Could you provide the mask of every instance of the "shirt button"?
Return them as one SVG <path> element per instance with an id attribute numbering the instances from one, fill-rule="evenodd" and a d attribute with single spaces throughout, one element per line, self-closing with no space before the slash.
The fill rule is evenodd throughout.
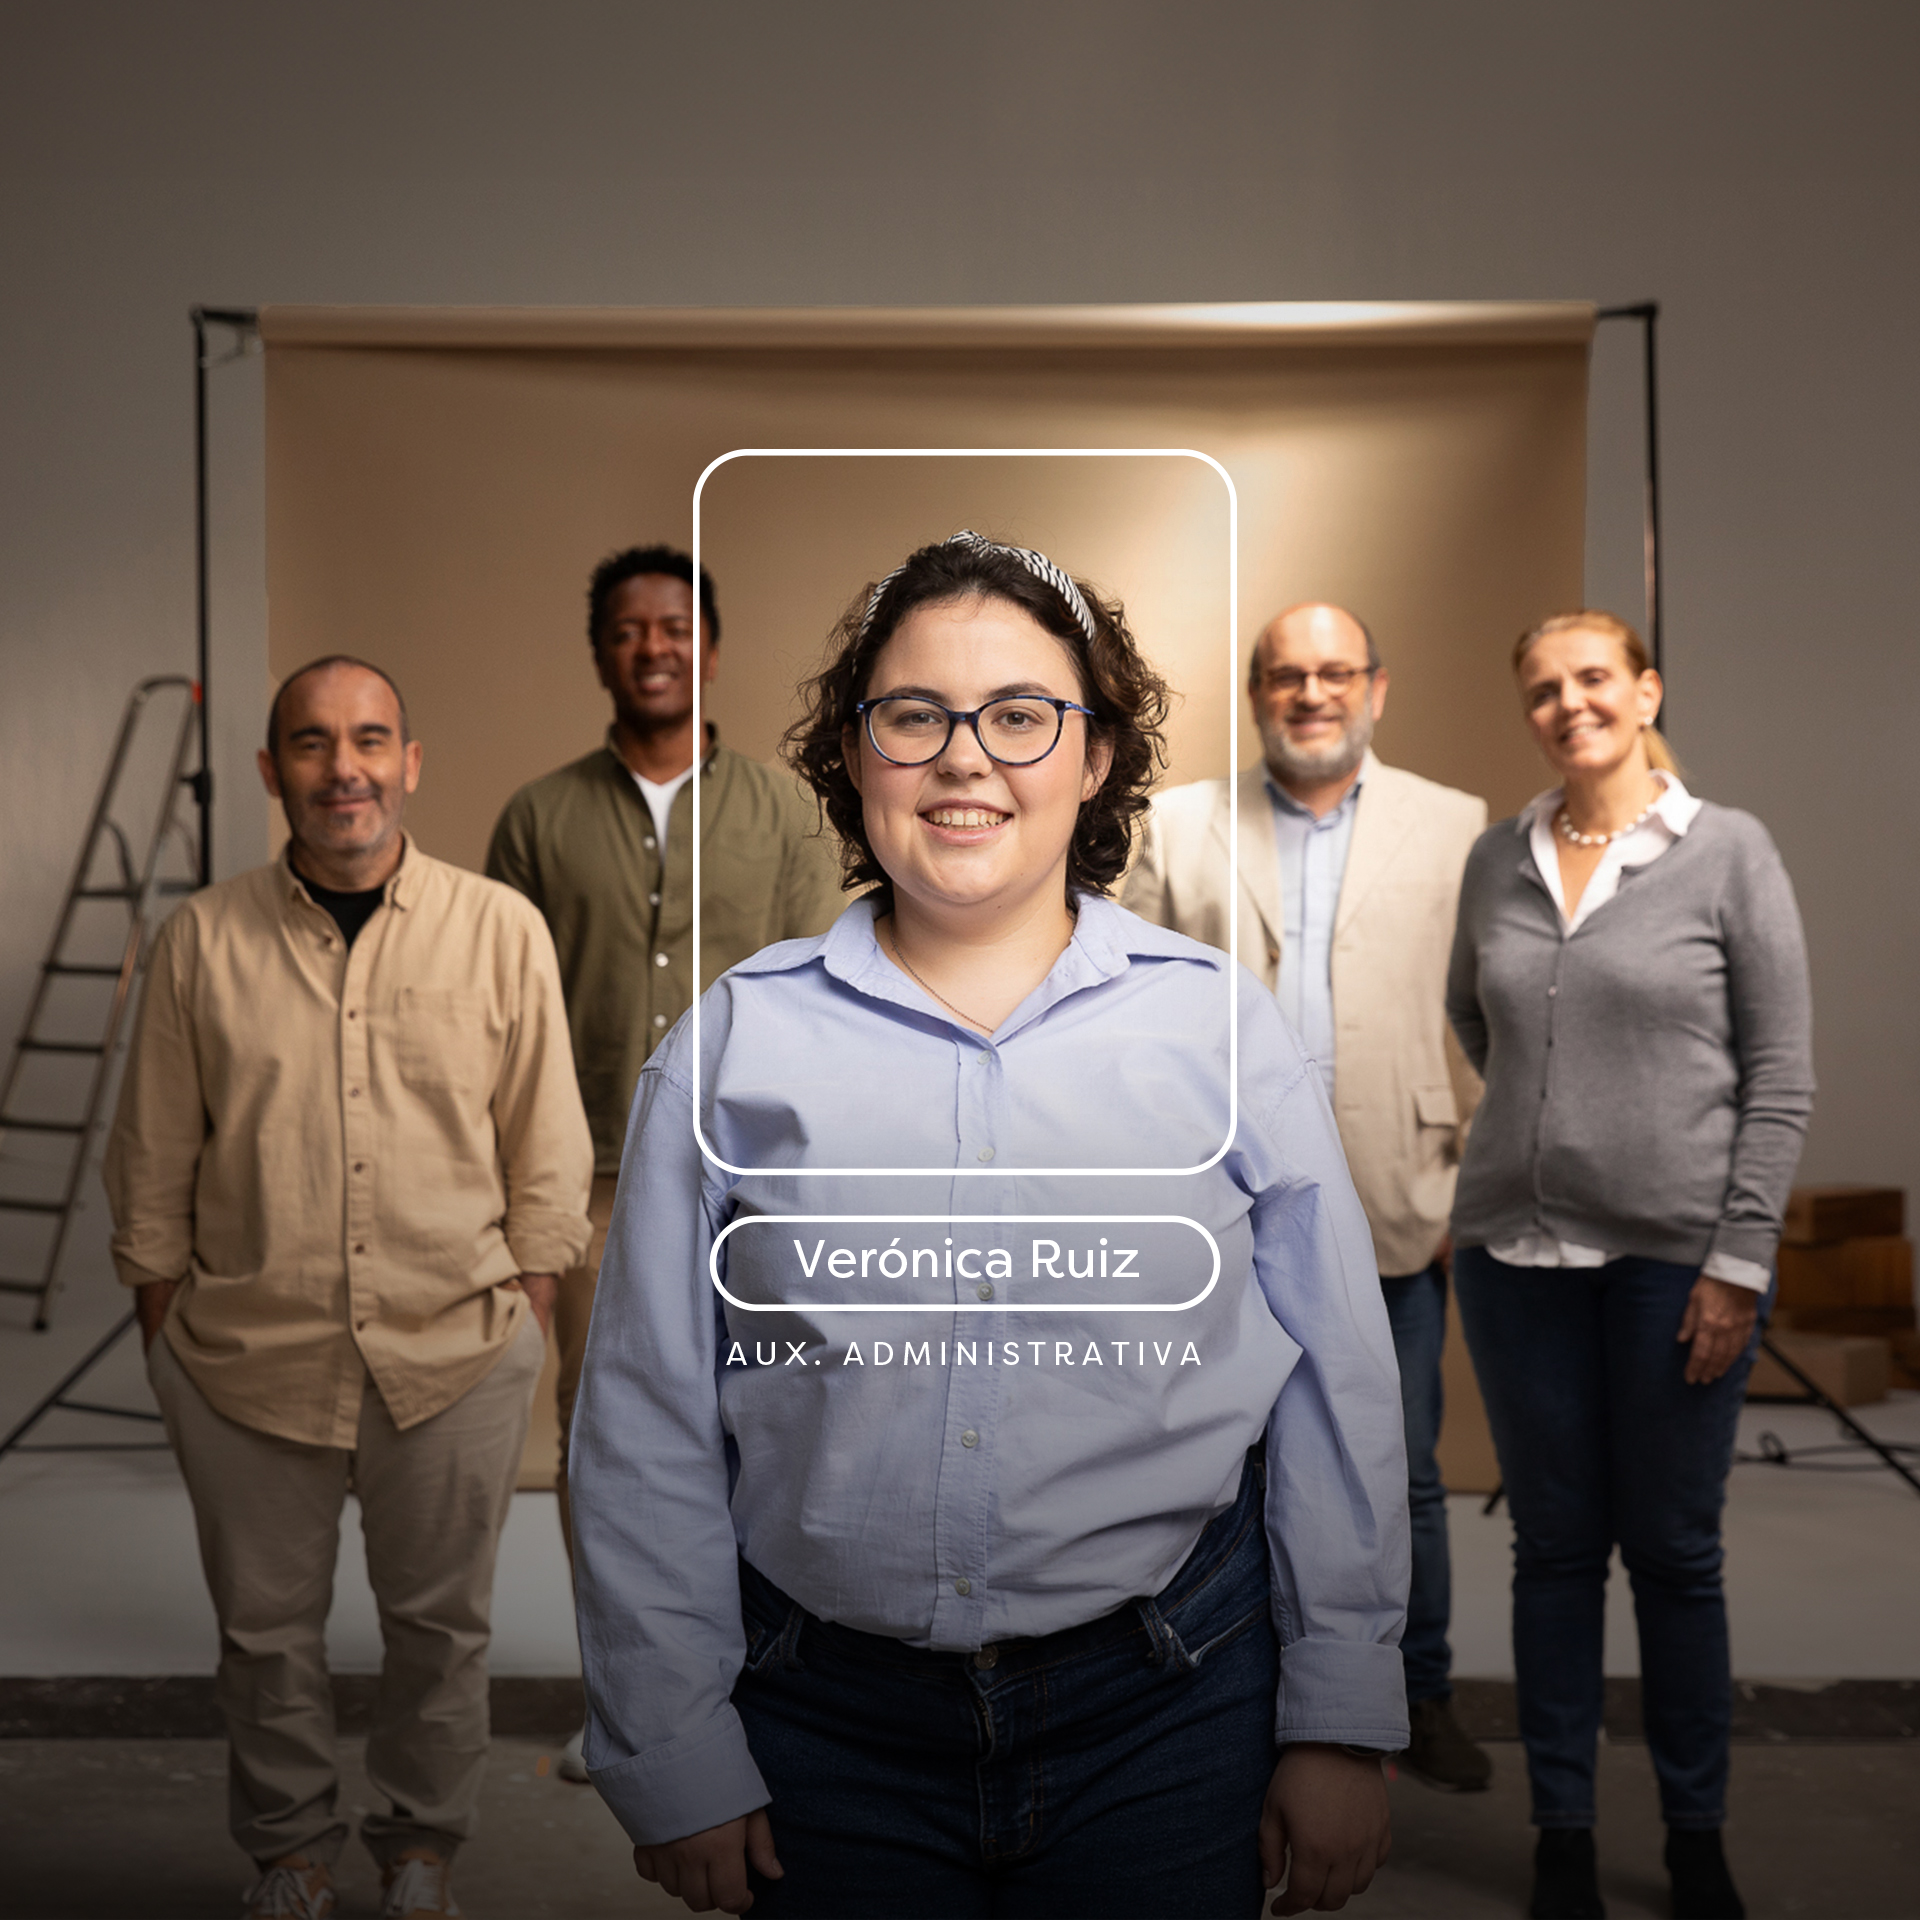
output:
<path id="1" fill-rule="evenodd" d="M 973 1657 L 973 1664 L 977 1669 L 990 1670 L 997 1666 L 998 1654 L 997 1647 L 989 1645 L 978 1650 Z"/>
<path id="2" fill-rule="evenodd" d="M 347 1016 L 348 1020 L 357 1020 L 358 1016 L 358 1010 L 349 1010 Z"/>
<path id="3" fill-rule="evenodd" d="M 976 1064 L 988 1064 L 992 1057 L 990 1052 L 983 1050 L 976 1055 Z"/>
<path id="4" fill-rule="evenodd" d="M 656 846 L 656 842 L 655 838 L 651 836 L 647 836 L 643 843 L 646 849 L 650 850 L 654 850 Z"/>
<path id="5" fill-rule="evenodd" d="M 365 1162 L 357 1162 L 353 1164 L 352 1171 L 356 1174 L 362 1174 L 365 1170 Z"/>
<path id="6" fill-rule="evenodd" d="M 349 1088 L 349 1093 L 350 1097 L 360 1097 L 361 1090 L 357 1087 Z"/>
<path id="7" fill-rule="evenodd" d="M 960 1437 L 963 1448 L 972 1449 L 977 1447 L 980 1438 L 976 1430 L 969 1429 L 962 1432 Z"/>
<path id="8" fill-rule="evenodd" d="M 660 904 L 660 900 L 661 896 L 657 891 L 649 894 L 649 904 L 656 906 Z"/>
<path id="9" fill-rule="evenodd" d="M 954 1592 L 961 1597 L 967 1597 L 971 1592 L 971 1581 L 965 1577 L 961 1577 L 954 1582 Z"/>
<path id="10" fill-rule="evenodd" d="M 653 1025 L 657 1028 L 664 1028 L 667 1024 L 667 1017 L 663 1014 L 656 1014 L 653 1018 Z"/>
<path id="11" fill-rule="evenodd" d="M 669 957 L 666 953 L 660 953 L 655 956 L 655 966 L 664 968 L 670 964 Z"/>
<path id="12" fill-rule="evenodd" d="M 365 1255 L 367 1249 L 365 1243 L 356 1243 L 353 1250 L 356 1255 Z"/>
<path id="13" fill-rule="evenodd" d="M 994 1289 L 991 1283 L 983 1282 L 976 1287 L 977 1297 L 983 1301 L 992 1299 L 994 1295 Z"/>
<path id="14" fill-rule="evenodd" d="M 977 1160 L 983 1163 L 990 1162 L 995 1158 L 995 1149 L 990 1146 L 978 1149 Z"/>

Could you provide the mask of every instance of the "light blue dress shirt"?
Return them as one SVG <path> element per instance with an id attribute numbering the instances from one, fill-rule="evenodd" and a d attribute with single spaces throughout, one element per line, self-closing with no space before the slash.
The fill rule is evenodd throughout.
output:
<path id="1" fill-rule="evenodd" d="M 594 1781 L 636 1843 L 660 1843 L 743 1814 L 769 1800 L 729 1697 L 744 1657 L 736 1553 L 823 1619 L 955 1653 L 1078 1625 L 1165 1589 L 1211 1516 L 1235 1498 L 1247 1448 L 1264 1442 L 1274 1621 L 1283 1649 L 1277 1737 L 1398 1748 L 1407 1736 L 1399 1642 L 1408 1576 L 1406 1478 L 1396 1366 L 1367 1230 L 1320 1085 L 1266 992 L 1227 956 L 1091 897 L 1051 974 L 989 1039 L 960 1025 L 882 955 L 867 901 L 853 903 L 824 937 L 772 946 L 721 978 L 680 1023 L 641 1073 L 600 1280 L 570 1453 L 579 1613 Z M 1229 1108 L 1229 994 L 1238 1004 L 1240 1109 Z"/>
<path id="2" fill-rule="evenodd" d="M 1283 1015 L 1300 1036 L 1307 1053 L 1319 1069 L 1328 1098 L 1332 1099 L 1336 1066 L 1331 961 L 1335 917 L 1350 848 L 1361 781 L 1356 780 L 1333 810 L 1318 819 L 1269 778 L 1267 788 L 1273 807 L 1283 911 L 1283 931 L 1276 994 Z"/>

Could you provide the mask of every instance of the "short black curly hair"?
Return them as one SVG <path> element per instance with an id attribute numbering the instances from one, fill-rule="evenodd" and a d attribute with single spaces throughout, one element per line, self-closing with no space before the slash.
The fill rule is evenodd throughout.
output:
<path id="1" fill-rule="evenodd" d="M 601 633 L 615 589 L 630 579 L 651 574 L 668 576 L 695 586 L 693 557 L 669 545 L 657 544 L 621 550 L 600 562 L 593 571 L 588 589 L 590 644 L 597 652 Z M 707 637 L 716 644 L 720 638 L 720 625 L 711 577 L 704 565 L 698 571 L 697 598 Z"/>
<path id="2" fill-rule="evenodd" d="M 1090 639 L 1061 593 L 1036 575 L 1010 548 L 947 541 L 919 548 L 888 581 L 869 617 L 875 585 L 862 586 L 829 635 L 825 665 L 801 687 L 804 709 L 782 740 L 785 760 L 817 796 L 822 813 L 840 838 L 844 883 L 850 888 L 873 887 L 890 899 L 890 883 L 866 835 L 862 802 L 845 764 L 846 741 L 878 655 L 909 613 L 925 605 L 985 598 L 1012 603 L 1063 644 L 1076 666 L 1083 700 L 1094 712 L 1086 724 L 1089 748 L 1101 741 L 1111 749 L 1110 767 L 1098 791 L 1081 805 L 1069 850 L 1066 880 L 1069 897 L 1106 893 L 1128 867 L 1135 824 L 1146 809 L 1157 772 L 1167 762 L 1163 729 L 1170 701 L 1167 685 L 1142 656 L 1119 602 L 1101 598 L 1084 580 L 1074 581 L 1094 620 Z"/>

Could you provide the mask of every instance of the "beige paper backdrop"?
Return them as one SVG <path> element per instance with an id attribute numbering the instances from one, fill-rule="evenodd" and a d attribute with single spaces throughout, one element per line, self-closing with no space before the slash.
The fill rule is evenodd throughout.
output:
<path id="1" fill-rule="evenodd" d="M 427 763 L 408 821 L 429 852 L 477 868 L 498 810 L 517 785 L 595 746 L 608 718 L 584 636 L 584 584 L 598 558 L 637 541 L 691 545 L 694 486 L 710 461 L 741 447 L 1192 448 L 1218 459 L 1239 489 L 1239 641 L 1230 676 L 1227 492 L 1205 463 L 1181 459 L 739 459 L 716 471 L 702 497 L 702 552 L 715 577 L 725 634 L 708 716 L 747 754 L 769 757 L 830 625 L 856 590 L 918 545 L 964 526 L 1038 547 L 1125 600 L 1138 637 L 1182 696 L 1170 733 L 1173 782 L 1229 770 L 1229 719 L 1257 628 L 1277 608 L 1310 596 L 1344 603 L 1371 623 L 1392 673 L 1382 757 L 1486 797 L 1498 817 L 1544 783 L 1518 718 L 1507 659 L 1514 634 L 1548 612 L 1578 604 L 1582 587 L 1588 306 L 652 314 L 266 310 L 269 662 L 276 675 L 331 650 L 380 662 L 404 687 Z M 1491 1485 L 1484 1426 L 1457 1338 L 1450 1343 L 1443 1469 L 1457 1489 Z M 550 1477 L 551 1412 L 531 1440 L 526 1485 Z M 1239 762 L 1258 753 L 1243 725 Z"/>
<path id="2" fill-rule="evenodd" d="M 1304 596 L 1340 600 L 1371 622 L 1394 675 L 1381 754 L 1510 809 L 1542 782 L 1517 720 L 1505 655 L 1523 624 L 1580 598 L 1583 552 L 1586 329 L 1556 308 L 1552 325 L 1490 341 L 1471 324 L 1423 333 L 1311 331 L 1302 345 L 1283 324 L 1199 346 L 1177 332 L 1105 345 L 977 344 L 688 347 L 449 347 L 416 321 L 402 345 L 303 343 L 327 330 L 267 311 L 269 661 L 276 674 L 328 650 L 358 651 L 386 666 L 405 688 L 428 762 L 410 819 L 429 851 L 477 866 L 498 809 L 516 785 L 593 746 L 607 718 L 584 638 L 584 585 L 593 563 L 615 547 L 658 538 L 690 545 L 694 483 L 709 461 L 738 447 L 1194 447 L 1222 462 L 1240 490 L 1240 656 L 1270 612 Z M 853 591 L 917 544 L 965 525 L 1037 546 L 1126 599 L 1138 634 L 1183 696 L 1173 731 L 1175 781 L 1228 768 L 1224 489 L 1196 461 L 734 461 L 708 484 L 702 532 L 726 631 L 709 711 L 733 745 L 768 756 L 789 713 L 792 686 Z M 378 316 L 361 316 L 357 339 L 380 339 Z"/>

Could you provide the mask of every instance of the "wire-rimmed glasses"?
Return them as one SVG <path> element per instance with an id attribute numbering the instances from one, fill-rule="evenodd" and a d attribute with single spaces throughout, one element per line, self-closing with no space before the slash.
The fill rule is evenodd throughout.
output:
<path id="1" fill-rule="evenodd" d="M 1068 711 L 1094 718 L 1092 708 L 1053 696 L 1026 695 L 997 699 L 971 711 L 956 711 L 920 695 L 890 695 L 858 703 L 853 712 L 864 720 L 867 737 L 877 753 L 892 764 L 907 766 L 927 765 L 944 753 L 959 723 L 969 724 L 982 751 L 999 765 L 1028 766 L 1043 760 L 1058 745 Z"/>

